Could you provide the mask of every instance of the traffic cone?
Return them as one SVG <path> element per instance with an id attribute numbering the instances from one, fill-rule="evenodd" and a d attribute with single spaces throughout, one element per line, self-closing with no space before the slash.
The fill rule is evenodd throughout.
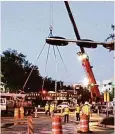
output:
<path id="1" fill-rule="evenodd" d="M 24 124 L 24 108 L 22 107 L 20 107 L 20 123 L 18 124 Z"/>
<path id="2" fill-rule="evenodd" d="M 91 133 L 93 132 L 89 130 L 89 116 L 84 114 L 80 116 L 80 130 L 76 131 L 79 133 Z"/>
<path id="3" fill-rule="evenodd" d="M 29 116 L 28 119 L 28 133 L 26 134 L 34 134 L 33 125 L 33 123 L 32 116 Z"/>
<path id="4" fill-rule="evenodd" d="M 20 118 L 23 119 L 24 119 L 24 108 L 22 107 L 20 107 Z"/>
<path id="5" fill-rule="evenodd" d="M 62 130 L 61 117 L 62 116 L 53 116 L 52 119 L 52 134 L 63 134 Z"/>
<path id="6" fill-rule="evenodd" d="M 14 111 L 14 125 L 18 125 L 19 113 L 19 108 L 15 108 Z"/>

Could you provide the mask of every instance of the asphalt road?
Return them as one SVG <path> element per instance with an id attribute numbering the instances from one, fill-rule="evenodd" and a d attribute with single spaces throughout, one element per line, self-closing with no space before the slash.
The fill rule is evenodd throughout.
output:
<path id="1" fill-rule="evenodd" d="M 27 119 L 26 117 L 23 121 L 23 124 L 15 125 L 17 126 L 12 125 L 11 123 L 15 120 L 11 117 L 4 117 L 2 118 L 1 119 L 1 123 L 3 127 L 4 125 L 9 123 L 9 125 L 11 124 L 11 125 L 12 126 L 5 126 L 7 127 L 1 128 L 1 134 L 27 134 Z M 50 117 L 48 116 L 44 116 L 43 114 L 38 116 L 40 117 L 38 118 L 33 118 L 33 124 L 34 130 L 34 134 L 52 134 L 52 121 Z M 110 134 L 115 131 L 114 130 L 113 128 L 107 126 L 106 128 L 102 127 L 99 127 L 98 124 L 97 120 L 98 120 L 101 118 L 95 115 L 92 116 L 94 117 L 91 117 L 92 122 L 89 123 L 90 129 L 95 134 Z M 75 121 L 75 119 L 74 115 L 70 115 L 70 119 L 69 123 L 63 123 L 63 119 L 62 117 L 62 122 L 63 134 L 77 134 L 77 132 L 79 129 L 79 123 Z"/>

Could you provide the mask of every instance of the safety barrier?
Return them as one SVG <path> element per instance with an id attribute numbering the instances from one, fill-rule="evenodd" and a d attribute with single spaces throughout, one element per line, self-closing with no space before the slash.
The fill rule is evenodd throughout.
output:
<path id="1" fill-rule="evenodd" d="M 83 132 L 89 132 L 89 116 L 84 114 L 80 116 L 80 131 Z"/>
<path id="2" fill-rule="evenodd" d="M 59 116 L 53 116 L 52 119 L 52 134 L 63 134 L 62 130 L 61 117 Z"/>
<path id="3" fill-rule="evenodd" d="M 33 123 L 32 116 L 29 116 L 28 119 L 28 133 L 26 134 L 34 134 L 33 125 Z"/>

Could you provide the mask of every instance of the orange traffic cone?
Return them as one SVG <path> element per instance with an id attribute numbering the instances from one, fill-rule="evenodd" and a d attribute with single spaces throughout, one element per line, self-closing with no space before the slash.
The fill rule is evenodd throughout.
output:
<path id="1" fill-rule="evenodd" d="M 14 125 L 18 125 L 19 113 L 19 108 L 15 108 L 14 113 Z"/>
<path id="2" fill-rule="evenodd" d="M 33 125 L 32 116 L 29 116 L 28 119 L 28 133 L 26 134 L 34 134 Z"/>
<path id="3" fill-rule="evenodd" d="M 62 130 L 61 117 L 59 116 L 53 116 L 52 119 L 52 134 L 63 134 Z"/>
<path id="4" fill-rule="evenodd" d="M 89 117 L 86 115 L 81 115 L 80 120 L 80 130 L 83 132 L 89 132 Z"/>
<path id="5" fill-rule="evenodd" d="M 20 107 L 20 118 L 23 119 L 24 119 L 24 108 L 22 107 Z"/>
<path id="6" fill-rule="evenodd" d="M 92 133 L 92 131 L 90 131 L 89 126 L 89 116 L 84 114 L 80 116 L 80 130 L 76 131 L 79 133 Z"/>

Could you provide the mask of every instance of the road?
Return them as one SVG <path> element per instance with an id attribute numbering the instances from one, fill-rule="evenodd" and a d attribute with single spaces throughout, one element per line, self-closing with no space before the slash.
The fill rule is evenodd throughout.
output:
<path id="1" fill-rule="evenodd" d="M 41 116 L 40 114 L 38 118 L 33 118 L 33 124 L 34 130 L 34 134 L 51 134 L 52 132 L 52 121 L 50 117 L 49 116 L 45 116 L 43 113 Z M 23 121 L 23 124 L 21 124 L 14 126 L 15 125 L 4 127 L 5 128 L 1 128 L 1 134 L 27 134 L 27 119 L 26 117 Z M 89 123 L 90 129 L 92 132 L 93 130 L 93 134 L 110 134 L 115 131 L 114 130 L 114 129 L 109 127 L 108 129 L 108 127 L 104 128 L 103 127 L 99 127 L 98 124 L 97 120 L 101 119 L 100 118 L 100 117 L 93 115 L 93 117 L 91 117 L 91 121 L 93 121 Z M 63 134 L 77 134 L 77 132 L 79 129 L 79 123 L 75 121 L 75 119 L 74 115 L 70 115 L 70 118 L 69 123 L 65 123 L 64 124 L 63 119 L 62 117 L 62 122 Z M 9 123 L 10 124 L 14 122 L 12 121 L 14 121 L 12 117 L 2 117 L 1 120 L 2 125 L 5 124 Z"/>

